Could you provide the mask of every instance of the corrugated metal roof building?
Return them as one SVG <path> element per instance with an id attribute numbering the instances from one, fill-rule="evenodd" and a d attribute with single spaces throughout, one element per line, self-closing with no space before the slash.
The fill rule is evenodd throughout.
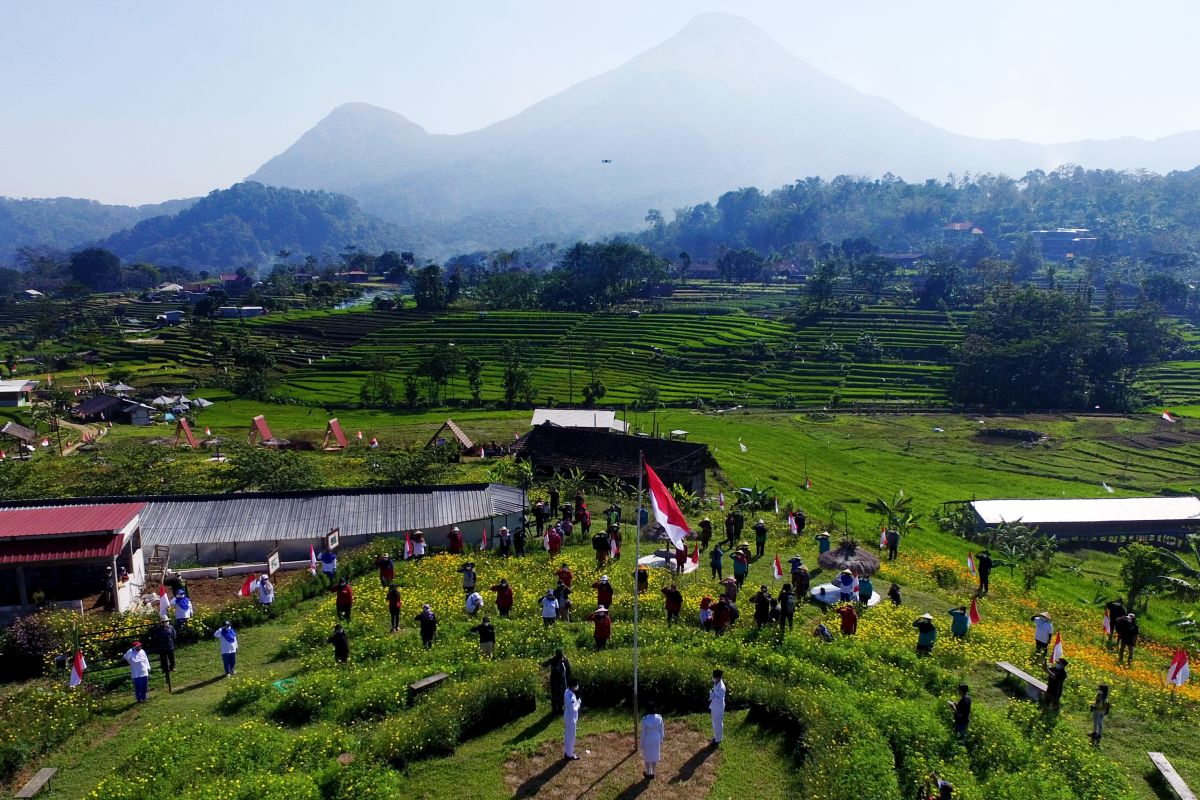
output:
<path id="1" fill-rule="evenodd" d="M 204 564 L 262 560 L 278 546 L 282 560 L 308 559 L 310 543 L 318 547 L 328 531 L 338 527 L 342 544 L 349 546 L 365 542 L 372 538 L 420 529 L 431 546 L 443 546 L 450 528 L 460 526 L 468 542 L 477 542 L 485 526 L 491 542 L 501 526 L 512 528 L 520 524 L 523 494 L 519 488 L 498 484 L 470 484 L 464 485 L 378 489 L 335 489 L 314 491 L 140 498 L 145 504 L 140 523 L 143 546 L 170 545 L 172 561 L 191 560 Z M 43 503 L 36 507 L 128 504 L 131 498 L 84 498 Z M 27 504 L 8 503 L 0 507 L 31 507 Z"/>
<path id="2" fill-rule="evenodd" d="M 1036 526 L 1041 532 L 1060 538 L 1140 537 L 1148 536 L 1177 537 L 1200 531 L 1200 497 L 1135 497 L 1130 498 L 1050 499 L 1011 499 L 974 501 L 970 503 L 979 527 L 994 527 L 1005 522 Z"/>

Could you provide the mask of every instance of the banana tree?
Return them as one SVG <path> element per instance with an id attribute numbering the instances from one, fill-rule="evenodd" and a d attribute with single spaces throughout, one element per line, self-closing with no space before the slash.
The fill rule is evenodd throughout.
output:
<path id="1" fill-rule="evenodd" d="M 773 506 L 772 502 L 773 492 L 772 487 L 760 486 L 760 482 L 756 479 L 751 487 L 745 487 L 740 489 L 734 504 L 746 511 L 756 512 Z"/>
<path id="2" fill-rule="evenodd" d="M 882 521 L 889 528 L 902 531 L 902 524 L 906 524 L 910 529 L 919 527 L 916 523 L 917 516 L 912 512 L 912 498 L 904 493 L 903 489 L 899 489 L 894 495 L 891 501 L 881 498 L 877 498 L 866 505 L 866 511 L 880 515 Z"/>

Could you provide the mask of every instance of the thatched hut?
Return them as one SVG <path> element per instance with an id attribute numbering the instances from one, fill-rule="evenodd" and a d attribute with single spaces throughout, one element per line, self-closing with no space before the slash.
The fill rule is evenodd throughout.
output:
<path id="1" fill-rule="evenodd" d="M 872 576 L 880 569 L 880 561 L 878 557 L 871 553 L 852 538 L 844 538 L 837 547 L 819 555 L 818 562 L 821 567 L 839 573 L 843 570 L 848 569 L 861 576 Z"/>

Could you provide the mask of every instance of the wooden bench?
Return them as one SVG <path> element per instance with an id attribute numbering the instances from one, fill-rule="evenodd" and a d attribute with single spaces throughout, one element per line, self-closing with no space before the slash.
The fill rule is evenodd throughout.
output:
<path id="1" fill-rule="evenodd" d="M 57 772 L 57 768 L 42 768 L 16 793 L 15 798 L 31 798 L 36 796 L 45 786 L 48 782 Z"/>
<path id="2" fill-rule="evenodd" d="M 1040 700 L 1048 688 L 1046 683 L 1037 679 L 1008 662 L 997 662 L 997 666 L 1010 675 L 1022 681 L 1025 685 L 1026 694 L 1033 700 Z"/>
<path id="3" fill-rule="evenodd" d="M 1163 753 L 1159 752 L 1148 752 L 1149 757 L 1162 776 L 1181 800 L 1197 800 L 1197 796 L 1188 786 L 1177 772 Z"/>
<path id="4" fill-rule="evenodd" d="M 449 677 L 446 673 L 439 672 L 412 683 L 409 687 L 411 693 L 416 694 L 436 686 Z"/>

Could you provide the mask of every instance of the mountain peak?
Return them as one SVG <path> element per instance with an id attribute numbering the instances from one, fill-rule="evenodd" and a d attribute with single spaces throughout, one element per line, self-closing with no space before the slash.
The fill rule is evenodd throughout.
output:
<path id="1" fill-rule="evenodd" d="M 648 69 L 672 68 L 709 76 L 736 74 L 739 78 L 755 73 L 772 75 L 818 72 L 786 48 L 750 19 L 729 13 L 711 12 L 695 16 L 671 38 L 635 58 L 632 63 Z"/>

